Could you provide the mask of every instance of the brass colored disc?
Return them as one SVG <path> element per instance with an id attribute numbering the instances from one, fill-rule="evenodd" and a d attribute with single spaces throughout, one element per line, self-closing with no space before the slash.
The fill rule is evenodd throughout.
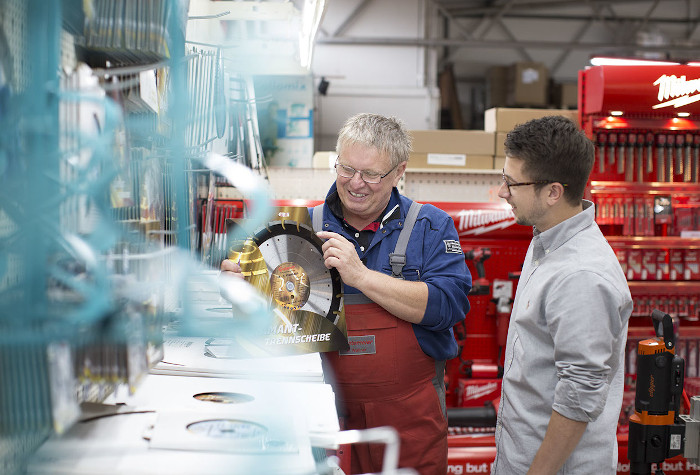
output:
<path id="1" fill-rule="evenodd" d="M 301 266 L 293 262 L 285 262 L 278 265 L 274 270 L 270 278 L 270 285 L 273 297 L 276 302 L 283 307 L 289 309 L 296 310 L 304 306 L 309 298 L 310 290 L 310 286 L 309 277 Z"/>

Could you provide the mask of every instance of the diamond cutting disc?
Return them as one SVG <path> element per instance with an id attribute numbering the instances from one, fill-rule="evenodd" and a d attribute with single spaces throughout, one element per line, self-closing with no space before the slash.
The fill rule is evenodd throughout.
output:
<path id="1" fill-rule="evenodd" d="M 341 305 L 341 281 L 337 270 L 325 268 L 322 250 L 322 242 L 309 226 L 290 221 L 268 223 L 266 227 L 255 233 L 254 239 L 263 257 L 268 270 L 273 298 L 282 306 L 289 309 L 307 311 L 321 315 L 335 325 Z"/>
<path id="2" fill-rule="evenodd" d="M 308 300 L 310 292 L 309 278 L 304 269 L 299 265 L 293 262 L 284 262 L 278 266 L 272 273 L 270 280 L 270 286 L 272 295 L 276 302 L 283 307 L 293 310 L 297 310 L 302 308 Z"/>

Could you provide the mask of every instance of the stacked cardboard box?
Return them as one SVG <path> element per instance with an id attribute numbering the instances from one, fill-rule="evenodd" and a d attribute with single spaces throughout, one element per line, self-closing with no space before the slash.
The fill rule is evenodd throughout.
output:
<path id="1" fill-rule="evenodd" d="M 486 100 L 487 108 L 508 106 L 508 92 L 509 88 L 508 84 L 509 78 L 509 66 L 493 66 L 487 71 L 486 90 Z"/>
<path id="2" fill-rule="evenodd" d="M 547 68 L 544 64 L 535 62 L 519 62 L 510 66 L 509 72 L 507 104 L 510 106 L 535 107 L 546 107 L 549 102 L 549 73 Z"/>
<path id="3" fill-rule="evenodd" d="M 503 167 L 505 159 L 504 143 L 507 132 L 511 130 L 517 125 L 533 119 L 551 115 L 561 115 L 569 118 L 575 122 L 578 122 L 578 114 L 577 110 L 560 109 L 540 109 L 518 108 L 493 108 L 485 111 L 484 122 L 484 127 L 486 131 L 491 132 L 495 134 L 495 148 L 494 168 L 498 169 Z"/>
<path id="4" fill-rule="evenodd" d="M 564 109 L 576 109 L 578 102 L 578 84 L 574 81 L 569 83 L 556 83 L 552 85 L 552 98 L 550 102 L 556 107 Z"/>
<path id="5" fill-rule="evenodd" d="M 505 160 L 504 143 L 507 132 L 511 130 L 517 125 L 532 119 L 552 115 L 561 115 L 578 122 L 577 110 L 558 109 L 492 108 L 485 111 L 484 119 L 485 130 L 410 130 L 414 145 L 407 166 L 407 170 L 420 171 L 428 170 L 444 172 L 489 169 L 501 169 Z M 336 156 L 335 152 L 318 152 L 314 155 L 313 168 L 332 168 Z"/>
<path id="6" fill-rule="evenodd" d="M 413 138 L 413 149 L 408 164 L 407 169 L 454 170 L 481 169 L 492 169 L 495 150 L 495 133 L 481 130 L 414 130 L 410 132 Z"/>

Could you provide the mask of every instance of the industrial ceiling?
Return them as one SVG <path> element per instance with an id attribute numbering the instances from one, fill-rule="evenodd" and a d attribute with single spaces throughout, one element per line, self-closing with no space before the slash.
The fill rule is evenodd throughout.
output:
<path id="1" fill-rule="evenodd" d="M 440 61 L 444 64 L 452 64 L 461 75 L 480 74 L 479 66 L 520 61 L 537 61 L 546 63 L 552 75 L 572 75 L 566 71 L 580 69 L 581 62 L 594 55 L 610 55 L 627 57 L 668 58 L 683 60 L 700 60 L 700 0 L 426 0 L 426 17 L 432 18 L 437 26 L 428 27 L 424 38 L 388 37 L 356 37 L 346 34 L 351 27 L 376 0 L 360 0 L 335 31 L 321 30 L 316 43 L 335 44 L 416 46 L 435 47 L 441 50 Z"/>

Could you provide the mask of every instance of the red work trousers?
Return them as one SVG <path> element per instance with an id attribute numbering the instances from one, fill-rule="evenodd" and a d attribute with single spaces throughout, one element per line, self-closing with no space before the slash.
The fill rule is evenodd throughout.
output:
<path id="1" fill-rule="evenodd" d="M 421 350 L 411 324 L 395 317 L 376 304 L 345 305 L 346 321 L 353 354 L 341 355 L 337 352 L 323 353 L 324 369 L 331 379 L 336 395 L 342 428 L 346 430 L 388 426 L 394 427 L 400 435 L 399 467 L 415 468 L 421 475 L 445 475 L 447 467 L 447 423 L 444 411 L 444 362 L 437 362 Z M 352 474 L 378 472 L 382 469 L 384 446 L 380 444 L 352 444 L 350 452 Z"/>

